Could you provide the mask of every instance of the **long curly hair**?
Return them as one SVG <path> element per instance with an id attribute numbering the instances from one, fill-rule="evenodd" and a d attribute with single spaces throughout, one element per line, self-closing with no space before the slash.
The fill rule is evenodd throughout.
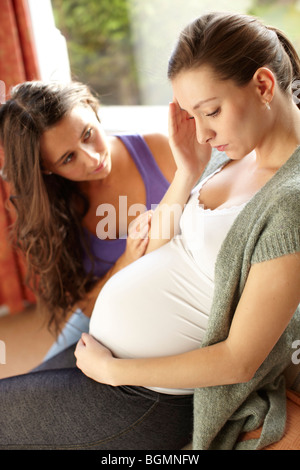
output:
<path id="1" fill-rule="evenodd" d="M 16 211 L 16 219 L 13 229 L 13 238 L 16 242 L 16 246 L 24 252 L 27 268 L 26 283 L 33 289 L 39 301 L 45 305 L 49 314 L 49 327 L 54 325 L 56 334 L 60 331 L 62 323 L 76 302 L 83 299 L 92 282 L 91 276 L 85 273 L 82 261 L 83 251 L 90 253 L 82 235 L 82 220 L 89 207 L 89 203 L 80 192 L 76 183 L 54 174 L 50 176 L 43 173 L 40 150 L 40 141 L 43 133 L 57 123 L 78 104 L 92 107 L 97 117 L 100 103 L 87 86 L 76 82 L 65 84 L 55 82 L 47 83 L 35 81 L 21 84 L 13 89 L 9 100 L 0 107 L 0 139 L 4 152 L 4 164 L 1 175 L 10 183 L 12 194 L 10 199 Z"/>

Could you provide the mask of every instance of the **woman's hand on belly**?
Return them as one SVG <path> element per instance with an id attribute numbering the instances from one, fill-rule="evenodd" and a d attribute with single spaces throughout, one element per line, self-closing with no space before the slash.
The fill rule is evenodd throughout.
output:
<path id="1" fill-rule="evenodd" d="M 78 343 L 75 355 L 78 361 L 78 367 L 87 375 L 95 380 L 115 386 L 120 385 L 169 388 L 191 388 L 233 384 L 250 381 L 258 369 L 277 343 L 295 313 L 300 301 L 299 287 L 300 281 L 300 252 L 284 256 L 252 265 L 248 275 L 247 282 L 235 312 L 228 336 L 225 340 L 205 347 L 199 348 L 182 353 L 159 357 L 150 357 L 127 359 L 113 357 L 109 350 L 89 335 L 83 333 L 82 340 Z"/>
<path id="2" fill-rule="evenodd" d="M 90 335 L 86 333 L 83 333 L 81 338 L 78 342 L 75 351 L 75 356 L 77 360 L 76 365 L 86 376 L 98 382 L 113 385 L 111 382 L 110 372 L 110 364 L 113 359 L 112 352 L 104 346 Z"/>

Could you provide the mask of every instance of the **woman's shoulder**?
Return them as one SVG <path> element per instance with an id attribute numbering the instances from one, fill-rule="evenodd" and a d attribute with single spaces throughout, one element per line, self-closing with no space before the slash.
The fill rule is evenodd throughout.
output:
<path id="1" fill-rule="evenodd" d="M 142 137 L 148 146 L 151 152 L 154 156 L 159 155 L 163 152 L 166 152 L 169 157 L 173 155 L 172 154 L 169 144 L 169 140 L 167 136 L 161 133 L 151 133 L 147 134 L 143 134 Z"/>
<path id="2" fill-rule="evenodd" d="M 274 212 L 277 213 L 277 216 L 281 216 L 281 218 L 287 218 L 290 220 L 294 220 L 300 227 L 300 203 L 299 205 L 300 197 L 300 174 L 297 182 L 293 179 L 283 181 L 281 185 L 277 187 L 276 196 L 274 193 L 274 201 L 276 198 L 276 202 L 274 205 Z"/>
<path id="3" fill-rule="evenodd" d="M 300 146 L 289 160 L 279 170 L 272 179 L 271 184 L 273 192 L 273 198 L 276 199 L 276 204 L 278 209 L 285 209 L 290 212 L 295 211 L 300 215 L 300 206 L 299 202 L 300 198 L 300 168 L 299 164 L 300 150 Z"/>
<path id="4" fill-rule="evenodd" d="M 150 150 L 153 156 L 161 171 L 164 175 L 168 181 L 172 181 L 176 170 L 176 166 L 174 158 L 169 144 L 169 140 L 167 136 L 161 133 L 151 133 L 147 134 L 143 134 L 142 136 Z"/>

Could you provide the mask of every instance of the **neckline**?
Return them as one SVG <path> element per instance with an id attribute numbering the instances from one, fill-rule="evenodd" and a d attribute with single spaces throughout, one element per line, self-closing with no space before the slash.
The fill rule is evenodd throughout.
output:
<path id="1" fill-rule="evenodd" d="M 232 160 L 226 161 L 221 164 L 219 168 L 218 168 L 205 178 L 199 184 L 200 188 L 197 192 L 197 202 L 198 207 L 202 209 L 203 211 L 214 212 L 230 211 L 232 209 L 239 208 L 245 206 L 258 196 L 262 192 L 272 183 L 275 177 L 276 180 L 277 175 L 280 175 L 297 154 L 300 152 L 300 145 L 298 145 L 294 151 L 286 161 L 276 172 L 249 200 L 239 205 L 232 206 L 227 208 L 226 207 L 219 209 L 217 208 L 213 209 L 201 207 L 201 205 L 199 202 L 199 198 L 201 190 L 206 181 L 207 181 L 213 176 L 220 171 Z"/>
<path id="2" fill-rule="evenodd" d="M 247 204 L 248 201 L 238 205 L 234 205 L 229 207 L 220 207 L 222 208 L 216 207 L 215 209 L 205 208 L 204 204 L 200 203 L 199 199 L 200 199 L 201 190 L 206 182 L 222 170 L 229 162 L 227 161 L 222 164 L 222 165 L 201 181 L 196 189 L 198 190 L 196 191 L 197 197 L 197 206 L 202 212 L 207 213 L 218 213 L 218 214 L 231 212 L 242 207 Z"/>
<path id="3" fill-rule="evenodd" d="M 200 209 L 203 213 L 207 214 L 218 215 L 234 213 L 243 209 L 243 207 L 251 200 L 249 200 L 239 204 L 228 207 L 220 208 L 221 209 L 215 208 L 217 209 L 204 208 L 203 205 L 198 202 L 197 205 L 198 209 Z"/>

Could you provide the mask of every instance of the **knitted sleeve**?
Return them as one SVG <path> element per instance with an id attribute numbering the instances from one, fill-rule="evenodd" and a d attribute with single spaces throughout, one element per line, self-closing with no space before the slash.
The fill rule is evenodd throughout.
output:
<path id="1" fill-rule="evenodd" d="M 300 252 L 300 188 L 289 187 L 277 191 L 276 196 L 274 193 L 272 204 L 267 212 L 267 216 L 262 225 L 260 237 L 258 239 L 251 261 L 253 264 L 290 254 Z"/>

